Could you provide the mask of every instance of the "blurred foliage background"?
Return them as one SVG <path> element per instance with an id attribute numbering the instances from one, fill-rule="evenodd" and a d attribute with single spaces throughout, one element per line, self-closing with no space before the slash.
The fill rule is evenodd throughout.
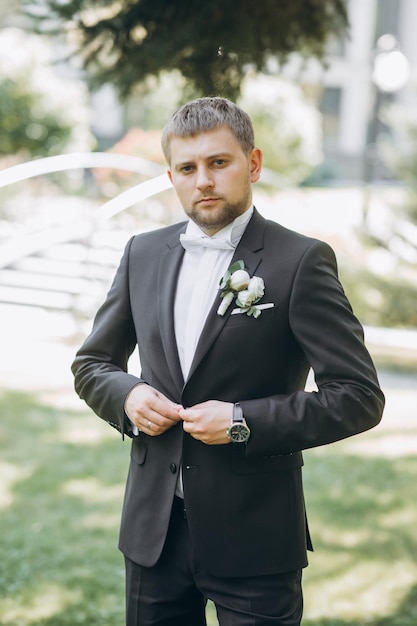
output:
<path id="1" fill-rule="evenodd" d="M 91 4 L 85 0 L 22 2 L 12 8 L 4 0 L 0 1 L 0 17 L 5 25 L 0 30 L 0 158 L 4 167 L 44 156 L 106 150 L 114 154 L 136 155 L 163 165 L 159 141 L 160 131 L 168 115 L 184 101 L 197 95 L 213 93 L 234 97 L 252 116 L 259 145 L 263 148 L 266 169 L 259 195 L 275 196 L 277 208 L 286 202 L 285 192 L 296 185 L 308 188 L 346 185 L 331 174 L 332 162 L 326 154 L 326 126 L 318 106 L 321 92 L 302 79 L 302 66 L 317 58 L 323 65 L 319 75 L 349 42 L 353 27 L 349 22 L 354 5 L 337 0 L 322 2 L 300 0 L 282 3 L 265 2 L 255 7 L 246 2 L 171 3 L 164 0 Z M 368 218 L 357 222 L 354 232 L 345 235 L 357 239 L 362 252 L 353 258 L 349 246 L 336 246 L 342 279 L 355 311 L 366 325 L 417 328 L 417 312 L 413 303 L 417 295 L 416 259 L 417 255 L 416 194 L 417 125 L 412 113 L 416 108 L 387 98 L 378 113 L 382 139 L 378 144 L 378 167 L 384 167 L 383 185 L 401 189 L 394 202 L 384 200 L 384 210 L 377 207 L 372 224 Z M 43 215 L 42 224 L 48 219 L 42 197 L 79 196 L 91 202 L 83 218 L 95 207 L 147 177 L 118 170 L 80 169 L 26 183 L 26 195 Z M 150 202 L 147 208 L 139 204 L 112 219 L 116 228 L 166 223 L 180 218 L 173 199 L 163 196 Z M 21 200 L 22 187 L 12 186 L 0 191 L 5 236 L 10 237 L 12 223 L 18 238 L 30 204 Z M 378 0 L 377 28 L 382 28 L 388 4 Z M 338 212 L 352 210 L 344 205 L 335 207 L 334 222 Z M 382 188 L 368 190 L 377 201 Z M 362 186 L 363 182 L 355 180 L 346 184 Z M 297 65 L 295 73 L 286 69 Z"/>
<path id="2" fill-rule="evenodd" d="M 417 137 L 415 59 L 406 91 L 373 98 L 372 68 L 378 36 L 390 25 L 414 39 L 413 0 L 338 1 L 296 0 L 258 2 L 219 0 L 210 3 L 157 0 L 120 1 L 0 0 L 0 309 L 1 313 L 0 474 L 0 623 L 6 626 L 115 626 L 123 623 L 123 561 L 116 549 L 118 526 L 129 452 L 114 433 L 73 397 L 69 365 L 111 280 L 125 243 L 132 233 L 177 221 L 183 214 L 171 190 L 130 205 L 109 219 L 102 217 L 101 208 L 132 187 L 165 170 L 159 139 L 162 126 L 173 110 L 192 96 L 218 94 L 234 97 L 253 117 L 257 139 L 265 155 L 265 175 L 256 189 L 256 203 L 261 212 L 291 228 L 328 240 L 336 251 L 343 285 L 360 320 L 370 329 L 407 331 L 403 348 L 382 343 L 371 346 L 388 399 L 386 416 L 380 428 L 356 439 L 306 453 L 306 497 L 316 550 L 305 576 L 307 626 L 413 626 L 417 622 L 416 517 L 416 441 L 417 217 Z M 72 161 L 63 169 L 10 184 L 11 168 L 64 155 Z M 347 145 L 361 123 L 365 117 L 367 136 L 361 150 L 341 160 L 334 147 L 342 135 Z M 83 155 L 91 153 L 126 159 L 123 166 L 84 166 Z M 358 84 L 357 102 L 343 98 L 349 86 Z M 216 624 L 213 607 L 209 607 L 209 626 Z M 342 133 L 342 116 L 350 122 Z M 364 163 L 373 176 L 364 176 Z"/>

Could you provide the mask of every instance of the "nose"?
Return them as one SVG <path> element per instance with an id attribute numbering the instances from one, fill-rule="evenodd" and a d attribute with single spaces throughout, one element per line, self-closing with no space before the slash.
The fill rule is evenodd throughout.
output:
<path id="1" fill-rule="evenodd" d="M 196 182 L 197 188 L 201 189 L 205 189 L 213 186 L 213 181 L 210 172 L 209 168 L 201 166 L 197 171 L 197 178 Z"/>

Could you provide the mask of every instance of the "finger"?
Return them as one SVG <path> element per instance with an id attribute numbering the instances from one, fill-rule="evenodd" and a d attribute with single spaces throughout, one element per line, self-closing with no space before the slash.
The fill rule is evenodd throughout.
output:
<path id="1" fill-rule="evenodd" d="M 142 428 L 143 431 L 148 433 L 149 434 L 155 434 L 154 427 L 153 423 L 149 420 L 148 419 Z"/>
<path id="2" fill-rule="evenodd" d="M 148 407 L 153 413 L 168 419 L 176 421 L 179 421 L 179 411 L 182 407 L 179 405 L 170 401 L 166 397 L 156 392 Z"/>
<path id="3" fill-rule="evenodd" d="M 179 421 L 178 410 L 175 405 L 163 397 L 159 397 L 155 392 L 137 400 L 131 414 L 139 424 L 138 427 L 142 426 L 145 427 L 148 421 L 162 426 L 168 423 L 170 425 Z"/>
<path id="4" fill-rule="evenodd" d="M 201 411 L 197 410 L 194 406 L 193 408 L 179 410 L 179 415 L 182 420 L 186 422 L 191 422 L 196 420 L 201 415 Z"/>
<path id="5" fill-rule="evenodd" d="M 138 416 L 139 428 L 143 431 L 149 434 L 160 434 L 171 428 L 180 421 L 178 409 L 176 408 L 173 414 L 171 413 L 166 414 L 166 407 L 164 402 L 161 406 L 157 403 L 151 407 L 147 407 L 146 410 L 142 410 Z M 181 405 L 173 405 L 176 407 L 180 407 L 182 409 Z"/>
<path id="6" fill-rule="evenodd" d="M 168 421 L 168 425 L 161 426 L 154 423 L 148 420 L 139 426 L 139 430 L 145 433 L 150 436 L 157 436 L 168 430 L 168 428 L 172 426 L 172 421 Z"/>
<path id="7" fill-rule="evenodd" d="M 180 421 L 178 414 L 174 417 L 162 415 L 160 412 L 154 410 L 150 410 L 145 413 L 141 413 L 141 421 L 146 425 L 148 429 L 152 430 L 156 428 L 161 428 L 166 429 L 171 427 Z"/>

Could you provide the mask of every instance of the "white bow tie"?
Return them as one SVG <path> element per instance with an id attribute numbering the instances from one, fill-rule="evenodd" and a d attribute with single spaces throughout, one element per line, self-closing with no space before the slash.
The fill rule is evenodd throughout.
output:
<path id="1" fill-rule="evenodd" d="M 234 250 L 235 248 L 231 242 L 224 239 L 208 237 L 209 236 L 192 236 L 185 234 L 180 234 L 180 241 L 182 245 L 186 251 L 190 251 L 203 248 L 209 248 L 221 250 Z"/>

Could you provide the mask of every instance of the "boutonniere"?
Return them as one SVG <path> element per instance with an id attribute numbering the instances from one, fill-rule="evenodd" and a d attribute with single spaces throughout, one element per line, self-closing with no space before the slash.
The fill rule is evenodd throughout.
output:
<path id="1" fill-rule="evenodd" d="M 243 313 L 258 318 L 261 313 L 261 308 L 255 306 L 258 301 L 263 297 L 265 288 L 263 279 L 256 276 L 250 277 L 248 273 L 244 268 L 244 262 L 240 260 L 231 265 L 222 278 L 220 282 L 220 286 L 222 301 L 217 311 L 218 315 L 223 316 L 226 312 L 235 297 L 235 304 L 240 308 Z"/>

